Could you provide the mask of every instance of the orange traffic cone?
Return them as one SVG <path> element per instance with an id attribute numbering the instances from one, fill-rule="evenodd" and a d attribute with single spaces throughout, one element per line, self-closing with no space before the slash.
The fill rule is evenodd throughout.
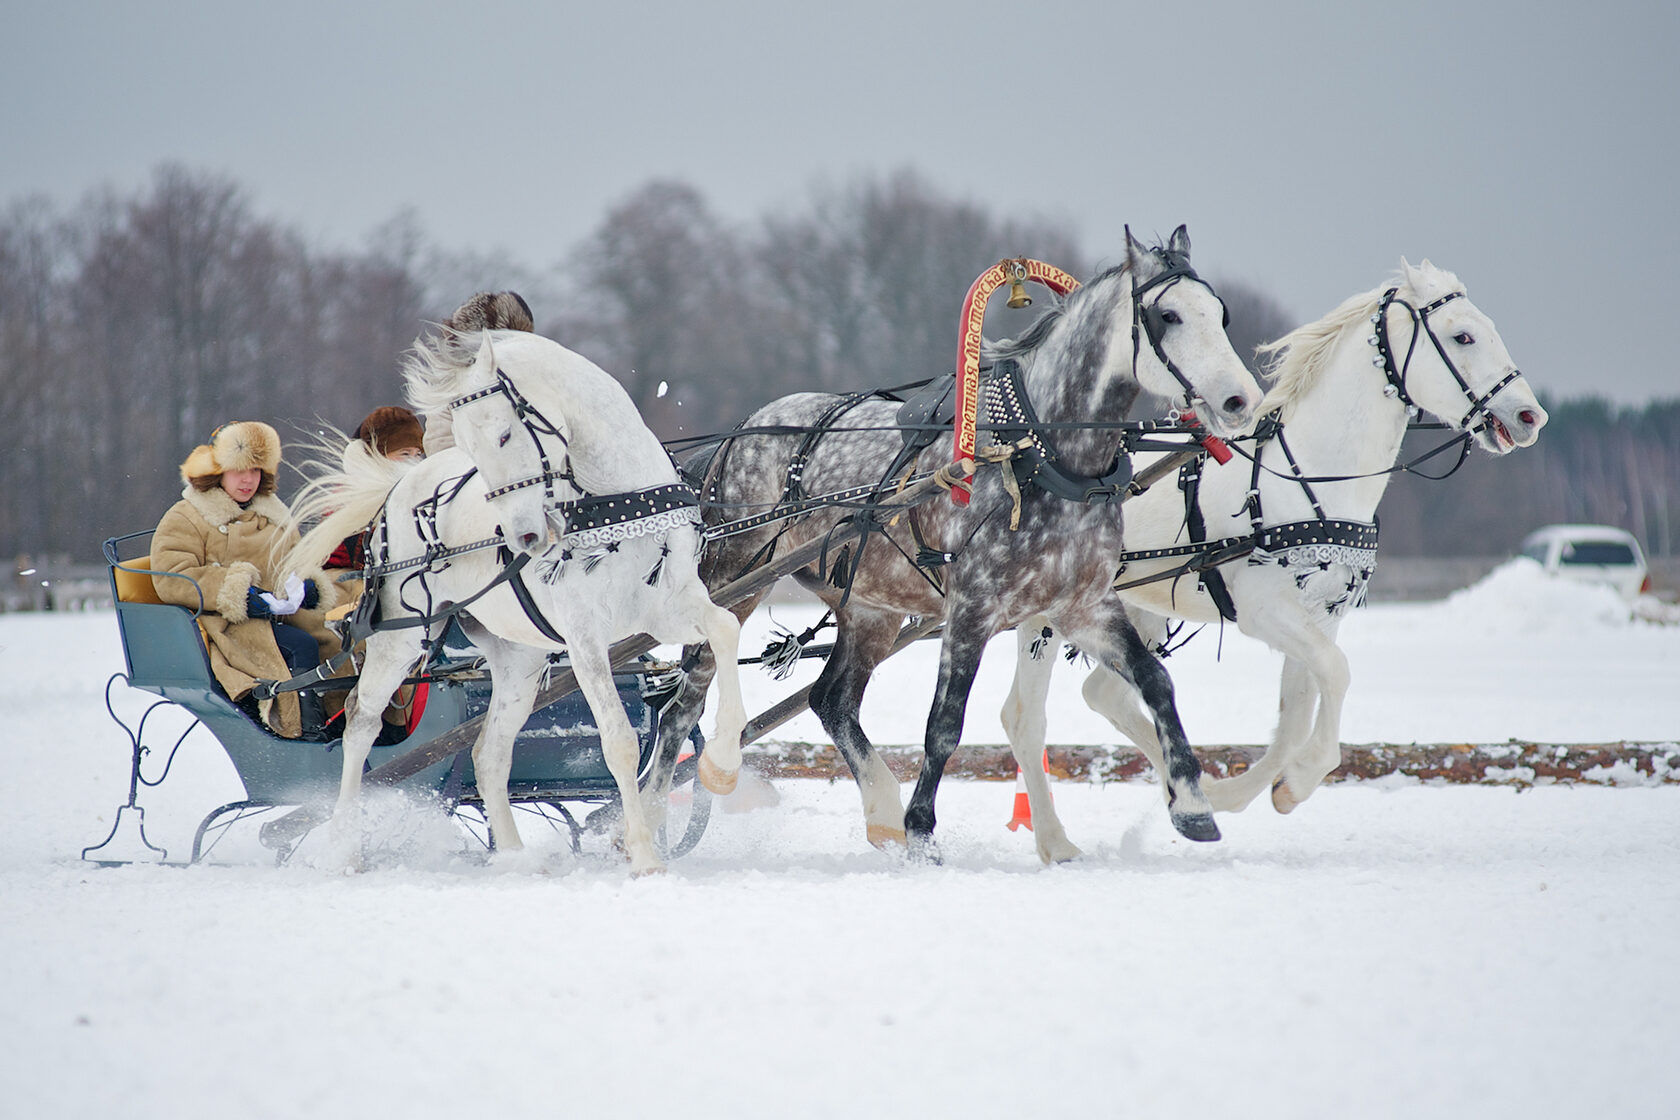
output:
<path id="1" fill-rule="evenodd" d="M 1012 832 L 1024 826 L 1031 832 L 1033 827 L 1030 802 L 1023 776 L 1018 770 L 1014 799 L 1013 812 L 1007 826 Z M 1041 758 L 1041 766 L 1048 773 L 1047 748 Z"/>
<path id="2" fill-rule="evenodd" d="M 1023 776 L 1018 772 L 1014 797 L 1013 813 L 1007 824 L 1008 830 L 1015 831 L 1024 826 L 1028 831 L 1032 831 L 1031 807 Z"/>

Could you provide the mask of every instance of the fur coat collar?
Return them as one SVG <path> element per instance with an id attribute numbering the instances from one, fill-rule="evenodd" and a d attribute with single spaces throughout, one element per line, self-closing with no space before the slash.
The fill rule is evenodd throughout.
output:
<path id="1" fill-rule="evenodd" d="M 220 485 L 208 491 L 199 491 L 189 484 L 182 490 L 182 496 L 214 529 L 238 521 L 248 512 L 258 514 L 274 524 L 282 524 L 289 516 L 289 509 L 273 494 L 255 496 L 245 507 L 241 507 Z"/>

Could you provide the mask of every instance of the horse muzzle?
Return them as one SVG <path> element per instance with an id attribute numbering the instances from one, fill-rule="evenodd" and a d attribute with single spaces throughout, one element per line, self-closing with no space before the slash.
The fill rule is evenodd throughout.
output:
<path id="1" fill-rule="evenodd" d="M 1533 400 L 1526 402 L 1514 402 L 1509 405 L 1489 408 L 1477 433 L 1478 441 L 1490 452 L 1500 455 L 1506 454 L 1518 448 L 1532 445 L 1549 418 L 1545 409 Z"/>

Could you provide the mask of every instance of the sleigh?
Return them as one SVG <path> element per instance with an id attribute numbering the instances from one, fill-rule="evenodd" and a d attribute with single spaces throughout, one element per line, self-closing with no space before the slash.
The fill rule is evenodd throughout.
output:
<path id="1" fill-rule="evenodd" d="M 82 851 L 82 859 L 105 864 L 167 859 L 167 851 L 146 839 L 139 790 L 163 783 L 187 735 L 200 726 L 222 747 L 245 788 L 245 797 L 209 810 L 195 831 L 187 863 L 196 862 L 239 821 L 267 815 L 260 839 L 284 862 L 338 791 L 342 765 L 338 739 L 315 741 L 281 738 L 255 720 L 216 684 L 196 611 L 159 600 L 146 554 L 148 531 L 109 539 L 103 544 L 126 667 L 107 682 L 107 708 L 131 747 L 128 797 L 105 840 Z M 465 750 L 488 702 L 490 683 L 471 646 L 455 630 L 414 680 L 415 700 L 404 740 L 373 748 L 369 765 L 377 772 L 397 759 L 410 759 L 400 779 L 385 784 L 434 801 L 488 846 L 470 752 Z M 586 706 L 576 692 L 561 692 L 534 714 L 516 740 L 509 797 L 522 811 L 564 831 L 577 851 L 593 822 L 573 811 L 584 809 L 601 822 L 613 814 L 618 794 Z M 675 668 L 641 656 L 628 660 L 614 680 L 642 745 L 641 773 L 649 771 L 662 700 L 675 682 Z M 697 845 L 709 821 L 710 795 L 693 780 L 701 740 L 697 733 L 691 738 L 696 753 L 679 764 L 666 851 L 673 858 Z M 160 697 L 132 721 L 117 714 L 114 691 L 120 685 Z M 154 714 L 173 705 L 194 717 L 187 730 L 160 737 Z M 276 816 L 274 811 L 295 806 L 310 810 Z M 163 763 L 146 764 L 153 753 L 163 754 Z M 440 741 L 461 745 L 438 750 Z M 418 751 L 427 761 L 413 765 Z"/>

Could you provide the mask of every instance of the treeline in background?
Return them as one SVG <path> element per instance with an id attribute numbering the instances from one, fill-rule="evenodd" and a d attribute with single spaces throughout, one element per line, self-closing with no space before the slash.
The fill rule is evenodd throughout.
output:
<path id="1" fill-rule="evenodd" d="M 134 195 L 97 194 L 64 209 L 41 197 L 16 200 L 0 211 L 0 556 L 56 554 L 93 561 L 104 537 L 150 527 L 179 493 L 178 464 L 223 421 L 264 418 L 291 440 L 318 432 L 323 421 L 348 431 L 373 406 L 400 402 L 399 360 L 415 338 L 476 290 L 515 288 L 533 305 L 539 331 L 596 360 L 624 383 L 656 432 L 668 439 L 726 430 L 762 402 L 789 392 L 901 385 L 952 369 L 959 305 L 972 279 L 1003 256 L 1036 256 L 1083 278 L 1116 261 L 1124 246 L 1084 246 L 1058 222 L 997 216 L 972 203 L 945 198 L 909 171 L 814 191 L 803 208 L 736 229 L 717 220 L 700 193 L 682 182 L 650 181 L 612 208 L 583 242 L 546 267 L 433 247 L 411 215 L 392 218 L 354 251 L 312 245 L 295 230 L 255 214 L 243 186 L 224 177 L 169 165 Z M 1383 504 L 1383 550 L 1394 554 L 1501 555 L 1535 526 L 1568 519 L 1624 525 L 1661 556 L 1680 552 L 1680 400 L 1621 410 L 1599 400 L 1545 401 L 1553 419 L 1535 447 L 1496 461 L 1480 453 L 1445 483 L 1400 476 Z M 1260 290 L 1209 273 L 1231 310 L 1230 338 L 1241 355 L 1298 324 Z M 1016 334 L 1036 312 L 1005 312 L 988 330 Z M 1430 446 L 1425 434 L 1409 440 L 1408 455 Z"/>

